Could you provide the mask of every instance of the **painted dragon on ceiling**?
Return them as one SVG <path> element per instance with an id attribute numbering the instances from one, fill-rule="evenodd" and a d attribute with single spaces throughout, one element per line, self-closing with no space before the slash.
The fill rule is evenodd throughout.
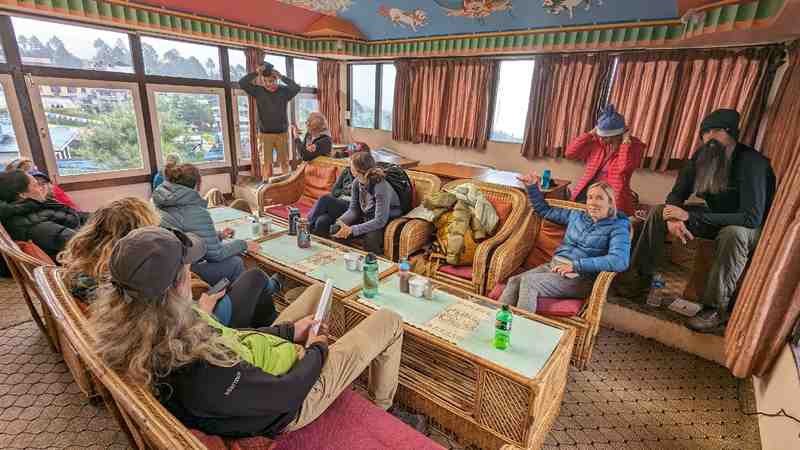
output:
<path id="1" fill-rule="evenodd" d="M 543 0 L 542 6 L 548 13 L 558 15 L 565 11 L 569 13 L 570 18 L 574 18 L 574 10 L 579 7 L 583 6 L 586 11 L 590 10 L 593 3 L 593 0 Z M 603 0 L 596 0 L 597 6 L 603 6 Z"/>
<path id="2" fill-rule="evenodd" d="M 510 11 L 512 8 L 512 0 L 432 0 L 438 5 L 445 10 L 448 16 L 457 16 L 481 20 L 497 12 L 504 11 Z"/>
<path id="3" fill-rule="evenodd" d="M 277 0 L 286 4 L 303 8 L 324 14 L 331 15 L 337 15 L 337 13 L 345 11 L 353 5 L 353 0 Z"/>

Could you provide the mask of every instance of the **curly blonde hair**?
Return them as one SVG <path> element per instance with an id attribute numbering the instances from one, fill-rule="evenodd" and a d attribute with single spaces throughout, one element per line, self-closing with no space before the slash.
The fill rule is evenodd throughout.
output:
<path id="1" fill-rule="evenodd" d="M 188 267 L 181 271 L 173 286 L 166 292 L 164 301 L 155 302 L 141 301 L 130 298 L 125 289 L 114 285 L 109 280 L 100 285 L 96 299 L 90 306 L 90 320 L 98 352 L 107 365 L 132 382 L 148 386 L 154 390 L 159 378 L 165 377 L 175 370 L 193 362 L 202 360 L 216 366 L 231 367 L 240 362 L 240 358 L 226 345 L 220 334 L 200 318 L 193 308 L 193 300 L 182 296 L 177 288 L 190 274 Z"/>
<path id="2" fill-rule="evenodd" d="M 144 200 L 132 197 L 128 197 L 113 202 L 100 208 L 92 214 L 89 220 L 75 235 L 67 244 L 64 250 L 58 255 L 57 259 L 65 268 L 64 279 L 69 288 L 74 288 L 73 284 L 79 275 L 87 275 L 99 281 L 107 276 L 111 253 L 115 243 L 135 229 L 147 226 L 159 225 L 160 217 L 152 205 Z"/>

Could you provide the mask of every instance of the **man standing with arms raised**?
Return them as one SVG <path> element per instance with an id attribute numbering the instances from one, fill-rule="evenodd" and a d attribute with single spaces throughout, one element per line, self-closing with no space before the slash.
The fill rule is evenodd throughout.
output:
<path id="1" fill-rule="evenodd" d="M 248 74 L 239 80 L 240 87 L 249 95 L 255 99 L 257 107 L 259 127 L 258 147 L 261 157 L 262 177 L 266 182 L 273 174 L 273 149 L 277 150 L 277 157 L 283 174 L 289 172 L 288 120 L 287 111 L 288 104 L 297 94 L 301 88 L 294 81 L 275 70 L 272 64 L 264 62 L 256 71 Z M 278 84 L 282 80 L 285 86 Z"/>

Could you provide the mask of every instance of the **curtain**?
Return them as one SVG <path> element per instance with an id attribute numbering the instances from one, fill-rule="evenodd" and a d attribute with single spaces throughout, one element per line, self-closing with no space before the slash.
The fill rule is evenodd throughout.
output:
<path id="1" fill-rule="evenodd" d="M 800 316 L 800 102 L 800 47 L 796 42 L 790 50 L 789 64 L 771 111 L 764 142 L 764 151 L 772 160 L 780 183 L 759 243 L 744 281 L 725 335 L 725 363 L 735 376 L 742 377 L 766 374 L 785 344 L 794 324 Z"/>
<path id="2" fill-rule="evenodd" d="M 647 150 L 643 162 L 649 158 L 649 168 L 654 170 L 660 168 L 665 169 L 671 157 L 671 152 L 667 142 L 670 131 L 670 120 L 675 108 L 682 64 L 682 58 L 678 52 L 646 52 L 619 55 L 614 82 L 609 100 L 625 118 L 632 134 L 647 144 Z"/>
<path id="3" fill-rule="evenodd" d="M 343 142 L 342 137 L 342 120 L 340 96 L 341 92 L 340 77 L 340 63 L 332 60 L 320 60 L 317 66 L 318 76 L 318 95 L 320 111 L 327 118 L 333 142 L 338 143 Z"/>
<path id="4" fill-rule="evenodd" d="M 482 149 L 486 147 L 489 119 L 489 101 L 497 70 L 497 61 L 481 59 L 458 59 L 454 60 L 403 60 L 396 63 L 395 97 L 393 116 L 393 138 L 397 140 Z"/>
<path id="5" fill-rule="evenodd" d="M 612 60 L 607 54 L 565 54 L 563 55 L 545 55 L 537 58 L 532 81 L 525 137 L 521 152 L 527 158 L 546 156 L 561 156 L 569 142 L 580 134 L 593 128 L 610 73 Z"/>
<path id="6" fill-rule="evenodd" d="M 259 122 L 258 117 L 257 106 L 254 98 L 249 97 L 249 113 L 251 157 L 251 175 L 259 179 L 261 178 L 261 170 L 260 157 L 258 149 Z M 253 72 L 264 62 L 264 51 L 258 48 L 249 48 L 245 50 L 247 68 L 248 72 Z"/>

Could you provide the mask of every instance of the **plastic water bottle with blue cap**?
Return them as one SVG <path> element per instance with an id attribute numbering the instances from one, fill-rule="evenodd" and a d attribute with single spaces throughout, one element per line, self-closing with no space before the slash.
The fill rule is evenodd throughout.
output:
<path id="1" fill-rule="evenodd" d="M 659 308 L 662 304 L 663 290 L 666 285 L 661 275 L 659 274 L 655 274 L 652 279 L 649 293 L 646 302 L 647 305 L 654 308 Z"/>
<path id="2" fill-rule="evenodd" d="M 542 189 L 549 189 L 551 185 L 551 172 L 549 169 L 545 169 L 547 170 L 544 170 L 542 175 L 540 184 Z"/>

